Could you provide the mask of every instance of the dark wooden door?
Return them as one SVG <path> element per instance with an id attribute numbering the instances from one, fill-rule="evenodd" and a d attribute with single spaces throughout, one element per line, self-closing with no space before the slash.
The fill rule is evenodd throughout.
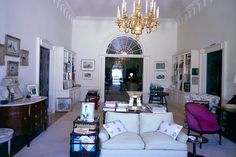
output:
<path id="1" fill-rule="evenodd" d="M 217 51 L 213 52 L 207 54 L 207 93 L 210 94 L 216 95 L 220 97 L 221 97 L 222 83 L 222 50 Z"/>
<path id="2" fill-rule="evenodd" d="M 49 94 L 49 72 L 50 56 L 50 50 L 46 48 L 42 47 L 40 47 L 40 70 L 39 87 L 39 92 L 40 96 L 47 96 L 48 98 Z"/>

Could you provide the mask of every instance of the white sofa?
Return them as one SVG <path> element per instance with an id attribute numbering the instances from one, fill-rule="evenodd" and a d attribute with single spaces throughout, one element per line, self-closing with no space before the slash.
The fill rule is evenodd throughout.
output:
<path id="1" fill-rule="evenodd" d="M 137 114 L 131 113 L 127 113 L 107 112 L 105 116 L 105 123 L 110 122 L 116 120 L 120 120 L 124 125 L 127 130 L 127 132 L 117 135 L 111 138 L 104 128 L 102 128 L 99 134 L 100 146 L 100 157 L 187 157 L 187 145 L 186 143 L 188 136 L 182 132 L 179 133 L 176 140 L 169 136 L 165 134 L 158 132 L 157 129 L 162 121 L 173 122 L 173 114 L 170 112 L 157 114 L 149 113 L 143 113 Z"/>

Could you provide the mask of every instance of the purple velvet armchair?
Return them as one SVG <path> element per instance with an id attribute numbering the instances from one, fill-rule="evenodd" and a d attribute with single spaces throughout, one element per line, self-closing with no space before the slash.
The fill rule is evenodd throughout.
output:
<path id="1" fill-rule="evenodd" d="M 207 108 L 202 105 L 198 103 L 187 103 L 185 106 L 185 113 L 186 119 L 188 126 L 188 136 L 190 132 L 190 130 L 199 133 L 200 135 L 205 134 L 213 134 L 218 133 L 219 135 L 219 143 L 221 146 L 221 128 L 217 120 L 217 119 L 216 115 L 210 112 Z"/>

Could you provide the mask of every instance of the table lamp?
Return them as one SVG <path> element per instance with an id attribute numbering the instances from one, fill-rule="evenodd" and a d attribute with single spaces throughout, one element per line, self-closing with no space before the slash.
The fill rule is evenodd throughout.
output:
<path id="1" fill-rule="evenodd" d="M 19 82 L 17 78 L 3 78 L 1 82 L 1 86 L 3 86 L 7 88 L 8 92 L 8 96 L 7 96 L 9 101 L 13 101 L 14 97 L 14 91 L 12 91 L 12 87 L 18 86 L 19 84 Z"/>

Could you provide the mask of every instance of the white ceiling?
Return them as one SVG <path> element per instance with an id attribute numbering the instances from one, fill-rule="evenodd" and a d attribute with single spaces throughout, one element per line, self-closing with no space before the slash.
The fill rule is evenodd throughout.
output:
<path id="1" fill-rule="evenodd" d="M 122 0 L 66 0 L 71 7 L 76 16 L 97 17 L 116 17 L 117 10 L 117 6 L 121 4 Z M 189 5 L 190 5 L 193 0 L 156 0 L 157 4 L 160 8 L 160 18 L 175 18 Z M 126 0 L 128 13 L 130 13 L 132 9 L 133 0 Z M 141 1 L 143 5 L 143 9 L 145 8 L 145 4 L 146 0 L 141 0 Z"/>

